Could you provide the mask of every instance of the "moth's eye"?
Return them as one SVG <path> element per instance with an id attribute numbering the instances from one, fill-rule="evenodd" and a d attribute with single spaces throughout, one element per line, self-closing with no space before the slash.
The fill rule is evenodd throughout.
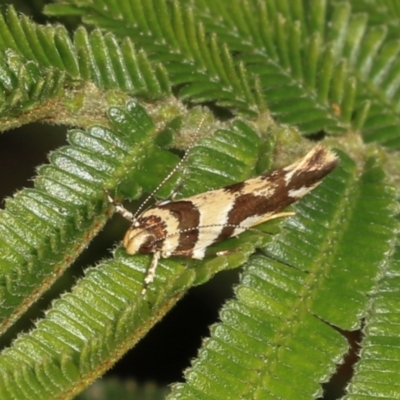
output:
<path id="1" fill-rule="evenodd" d="M 145 254 L 150 253 L 152 250 L 152 246 L 150 245 L 142 245 L 139 250 L 140 253 Z"/>
<path id="2" fill-rule="evenodd" d="M 139 249 L 139 253 L 146 254 L 151 252 L 154 251 L 154 237 L 151 236 L 146 238 L 146 242 L 140 245 Z"/>

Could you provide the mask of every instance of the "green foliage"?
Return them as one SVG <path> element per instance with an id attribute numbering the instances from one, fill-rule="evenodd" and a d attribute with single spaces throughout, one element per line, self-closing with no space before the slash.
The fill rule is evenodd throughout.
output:
<path id="1" fill-rule="evenodd" d="M 129 135 L 117 135 L 105 128 L 95 127 L 87 131 L 71 131 L 69 137 L 71 146 L 62 148 L 50 154 L 51 164 L 40 167 L 38 175 L 35 179 L 35 189 L 25 189 L 17 193 L 13 199 L 7 199 L 5 208 L 0 221 L 3 238 L 1 244 L 2 262 L 2 296 L 9 306 L 1 308 L 2 332 L 31 304 L 21 297 L 21 292 L 36 298 L 65 270 L 106 222 L 106 201 L 101 188 L 106 187 L 124 171 L 133 168 L 133 160 L 141 156 L 147 143 L 151 142 L 151 132 L 155 130 L 151 120 L 139 112 L 135 116 L 136 120 L 124 112 L 113 109 L 110 113 L 111 120 L 118 124 L 117 127 L 130 131 Z"/>
<path id="2" fill-rule="evenodd" d="M 243 266 L 243 272 L 233 298 L 220 309 L 220 322 L 213 326 L 197 357 L 185 373 L 186 383 L 175 384 L 168 398 L 234 399 L 239 398 L 317 398 L 350 347 L 338 330 L 364 329 L 359 358 L 345 398 L 399 397 L 398 371 L 400 367 L 398 206 L 399 130 L 399 54 L 398 9 L 394 2 L 377 0 L 356 2 L 251 0 L 219 1 L 104 0 L 100 2 L 81 0 L 60 0 L 45 7 L 46 15 L 80 18 L 83 25 L 67 29 L 61 24 L 41 25 L 5 6 L 0 15 L 0 117 L 3 130 L 38 120 L 80 127 L 68 132 L 68 145 L 49 154 L 49 164 L 40 167 L 32 189 L 23 189 L 7 200 L 0 214 L 0 262 L 1 332 L 5 332 L 65 272 L 111 216 L 112 209 L 104 194 L 105 187 L 116 200 L 135 199 L 153 190 L 180 159 L 169 147 L 187 148 L 201 120 L 202 128 L 186 164 L 157 193 L 157 198 L 167 198 L 178 186 L 181 198 L 252 177 L 277 164 L 285 164 L 304 154 L 309 135 L 329 136 L 327 143 L 337 148 L 341 164 L 322 184 L 294 206 L 296 214 L 223 242 L 211 250 L 236 250 L 226 255 L 197 261 L 172 258 L 161 260 L 157 275 L 144 298 L 140 293 L 150 256 L 129 256 L 118 246 L 111 257 L 88 269 L 71 290 L 56 299 L 30 332 L 22 333 L 0 355 L 0 399 L 73 398 L 114 364 L 168 312 L 190 287 L 204 283 L 219 271 Z M 202 107 L 187 107 L 200 104 L 209 106 L 215 116 Z M 111 382 L 106 391 L 118 392 Z M 153 396 L 139 390 L 137 396 Z M 165 392 L 155 391 L 155 399 Z"/>
<path id="3" fill-rule="evenodd" d="M 390 261 L 385 263 L 383 270 L 381 271 L 372 291 L 368 306 L 368 317 L 365 328 L 365 336 L 360 361 L 356 366 L 355 376 L 348 388 L 348 394 L 344 399 L 360 398 L 372 392 L 377 392 L 382 396 L 389 398 L 395 398 L 400 390 L 398 379 L 398 361 L 400 357 L 400 350 L 398 344 L 398 333 L 397 329 L 399 318 L 398 306 L 400 295 L 399 285 L 400 269 L 400 249 L 398 244 Z"/>
<path id="4" fill-rule="evenodd" d="M 213 327 L 211 338 L 205 343 L 191 369 L 186 372 L 187 383 L 175 385 L 170 398 L 191 398 L 199 395 L 208 398 L 235 398 L 274 397 L 288 399 L 317 397 L 322 394 L 320 382 L 325 381 L 347 349 L 346 341 L 340 334 L 328 326 L 326 322 L 342 329 L 353 330 L 359 326 L 359 318 L 370 305 L 367 295 L 377 290 L 373 278 L 381 273 L 379 266 L 388 261 L 388 255 L 393 253 L 393 231 L 398 225 L 392 219 L 395 203 L 393 196 L 383 182 L 384 174 L 372 159 L 366 162 L 361 175 L 352 160 L 342 154 L 340 168 L 325 179 L 324 183 L 297 205 L 295 217 L 288 220 L 281 232 L 262 250 L 266 256 L 253 256 L 247 263 L 240 283 L 236 289 L 236 299 L 228 302 L 220 312 L 222 322 Z M 365 198 L 369 198 L 369 205 L 374 204 L 374 209 L 364 206 Z M 355 230 L 364 231 L 364 235 L 356 235 Z M 392 384 L 397 386 L 397 380 L 392 375 Z"/>
<path id="5" fill-rule="evenodd" d="M 85 91 L 85 84 L 93 82 L 99 90 L 114 90 L 133 95 L 141 94 L 144 98 L 154 99 L 170 95 L 170 85 L 164 68 L 158 63 L 150 64 L 144 51 L 136 51 L 129 36 L 119 43 L 114 35 L 95 30 L 89 34 L 83 27 L 77 29 L 72 40 L 67 30 L 62 26 L 43 26 L 35 24 L 25 16 L 18 16 L 13 8 L 8 8 L 4 14 L 0 14 L 0 114 L 4 119 L 3 130 L 35 119 L 31 118 L 28 120 L 22 116 L 24 112 L 35 111 L 36 120 L 51 120 L 55 118 L 60 122 L 70 123 L 77 120 L 75 113 L 85 108 L 85 102 L 91 102 L 99 96 L 99 92 Z M 79 125 L 88 125 L 87 116 L 84 122 Z"/>

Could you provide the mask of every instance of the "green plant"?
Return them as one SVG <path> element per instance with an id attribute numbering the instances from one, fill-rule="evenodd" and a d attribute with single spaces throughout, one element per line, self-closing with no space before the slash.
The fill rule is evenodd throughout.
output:
<path id="1" fill-rule="evenodd" d="M 220 311 L 221 322 L 213 326 L 192 367 L 185 372 L 186 382 L 174 385 L 168 398 L 234 399 L 239 398 L 316 398 L 349 349 L 347 341 L 334 327 L 344 330 L 363 329 L 360 357 L 344 398 L 399 397 L 398 371 L 400 366 L 399 291 L 398 201 L 397 197 L 400 136 L 398 106 L 400 73 L 399 16 L 395 3 L 380 0 L 351 2 L 252 0 L 219 1 L 105 0 L 60 0 L 44 8 L 47 15 L 70 17 L 71 35 L 63 25 L 39 25 L 7 6 L 0 17 L 0 111 L 3 130 L 38 120 L 80 127 L 69 132 L 69 145 L 51 153 L 49 164 L 39 167 L 34 189 L 25 189 L 6 201 L 6 208 L 0 215 L 1 320 L 4 333 L 44 291 L 68 268 L 110 217 L 112 210 L 103 193 L 105 187 L 119 199 L 134 198 L 152 190 L 180 158 L 169 147 L 185 148 L 200 119 L 206 119 L 200 140 L 191 153 L 187 167 L 164 186 L 157 195 L 166 199 L 183 177 L 182 197 L 245 179 L 303 153 L 310 140 L 324 137 L 327 144 L 336 147 L 342 163 L 320 186 L 294 206 L 296 215 L 265 227 L 274 236 L 250 231 L 220 246 L 240 250 L 227 256 L 192 262 L 173 258 L 162 260 L 156 280 L 145 299 L 139 295 L 149 257 L 128 255 L 119 246 L 112 257 L 89 269 L 73 289 L 56 300 L 31 332 L 22 334 L 0 354 L 0 398 L 71 398 L 103 373 L 177 303 L 189 287 L 205 282 L 218 271 L 244 265 L 235 298 L 227 302 Z M 84 26 L 74 26 L 77 18 Z"/>

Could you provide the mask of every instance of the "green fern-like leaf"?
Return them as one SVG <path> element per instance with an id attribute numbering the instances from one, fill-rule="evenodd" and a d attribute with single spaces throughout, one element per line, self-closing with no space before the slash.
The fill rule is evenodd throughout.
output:
<path id="1" fill-rule="evenodd" d="M 1 308 L 2 331 L 12 324 L 18 316 L 48 288 L 76 258 L 91 239 L 102 227 L 106 221 L 104 194 L 102 188 L 110 186 L 125 169 L 130 169 L 142 156 L 151 142 L 151 133 L 154 129 L 152 123 L 139 107 L 132 104 L 133 116 L 118 110 L 111 111 L 111 119 L 114 124 L 114 132 L 102 127 L 93 127 L 89 132 L 77 131 L 71 132 L 70 137 L 71 146 L 60 149 L 50 155 L 51 164 L 40 168 L 39 173 L 35 180 L 35 189 L 25 189 L 6 201 L 6 209 L 1 213 L 0 224 L 3 237 L 0 244 L 1 248 L 2 310 Z"/>
<path id="2" fill-rule="evenodd" d="M 76 2 L 76 8 L 84 11 L 83 21 L 112 30 L 119 35 L 130 35 L 136 38 L 153 59 L 162 62 L 170 75 L 172 84 L 179 85 L 180 98 L 198 102 L 218 99 L 220 105 L 232 107 L 241 112 L 253 113 L 264 109 L 264 102 L 282 122 L 297 124 L 306 134 L 323 129 L 330 132 L 342 132 L 352 125 L 356 81 L 345 74 L 333 74 L 335 63 L 331 50 L 322 48 L 319 32 L 311 41 L 300 41 L 304 30 L 313 28 L 303 26 L 293 16 L 289 19 L 282 15 L 278 9 L 272 12 L 261 1 L 254 5 L 249 2 L 241 1 L 216 5 L 212 2 L 199 2 L 195 8 L 178 6 L 177 1 L 168 9 L 165 2 L 142 1 L 131 2 L 132 12 L 125 12 L 124 6 L 109 2 L 94 6 L 88 2 Z M 367 103 L 359 107 L 355 128 L 359 128 L 362 124 Z M 196 24 L 193 13 L 196 8 L 200 10 L 201 24 Z M 48 12 L 57 14 L 57 5 L 47 8 Z M 297 10 L 301 16 L 307 15 L 307 11 L 301 7 Z M 219 13 L 223 21 L 215 22 L 215 12 Z M 312 27 L 319 26 L 312 19 Z M 197 74 L 192 74 L 194 66 Z M 322 13 L 316 13 L 320 19 Z M 121 28 L 121 19 L 125 22 Z M 138 36 L 139 29 L 143 34 Z"/>
<path id="3" fill-rule="evenodd" d="M 89 3 L 80 2 L 74 6 L 84 14 L 84 22 L 113 29 L 116 34 L 137 36 L 138 30 L 145 31 L 140 40 L 141 46 L 148 51 L 153 59 L 163 62 L 174 84 L 184 85 L 180 91 L 182 98 L 201 101 L 219 98 L 220 104 L 232 106 L 243 112 L 263 108 L 265 103 L 282 122 L 298 125 L 306 133 L 323 130 L 333 133 L 342 133 L 351 126 L 356 129 L 362 128 L 366 117 L 364 136 L 367 142 L 378 141 L 388 146 L 398 148 L 399 142 L 397 106 L 398 90 L 398 42 L 388 37 L 386 26 L 369 24 L 366 14 L 353 12 L 350 4 L 342 3 L 325 8 L 321 3 L 309 5 L 298 2 L 290 8 L 278 5 L 273 2 L 239 1 L 217 5 L 212 1 L 197 1 L 194 8 L 200 12 L 202 24 L 196 32 L 192 8 L 178 7 L 176 1 L 170 10 L 164 3 L 142 2 L 132 2 L 131 13 L 124 13 L 123 6 L 110 1 L 95 7 Z M 379 15 L 393 18 L 394 6 L 383 2 Z M 196 65 L 197 75 L 189 74 L 190 65 Z M 210 39 L 209 53 L 204 50 L 207 35 Z M 206 83 L 204 73 L 214 78 Z M 52 6 L 49 12 L 57 13 L 57 6 Z M 159 46 L 148 38 L 156 36 Z M 114 13 L 106 13 L 113 3 Z M 367 118 L 367 111 L 371 103 L 372 109 Z M 355 10 L 364 10 L 359 4 Z M 260 101 L 260 90 L 264 100 Z M 121 29 L 121 19 L 125 25 Z M 193 55 L 193 49 L 199 50 Z M 234 51 L 235 57 L 229 56 Z"/>
<path id="4" fill-rule="evenodd" d="M 253 256 L 246 265 L 240 285 L 236 289 L 237 299 L 228 302 L 222 309 L 220 315 L 222 322 L 212 327 L 211 336 L 186 374 L 186 384 L 176 384 L 169 398 L 211 398 L 215 399 L 259 397 L 293 399 L 318 397 L 322 392 L 321 383 L 327 380 L 348 350 L 346 341 L 332 326 L 350 330 L 358 328 L 362 317 L 366 315 L 368 296 L 375 292 L 375 282 L 382 273 L 381 266 L 391 260 L 396 239 L 392 229 L 397 229 L 399 223 L 392 218 L 398 207 L 393 192 L 384 182 L 384 175 L 373 159 L 366 161 L 360 177 L 353 161 L 342 154 L 340 168 L 325 179 L 324 183 L 298 204 L 296 216 L 288 219 L 282 231 L 264 248 L 265 256 Z M 356 227 L 365 233 L 362 237 L 353 232 Z M 352 223 L 349 214 L 358 221 Z M 343 218 L 349 223 L 343 228 Z M 364 200 L 368 197 L 368 208 Z M 338 232 L 337 225 L 342 227 Z"/>
<path id="5" fill-rule="evenodd" d="M 7 6 L 0 15 L 0 114 L 2 130 L 39 120 L 82 127 L 68 133 L 69 145 L 51 153 L 49 164 L 39 167 L 33 189 L 23 189 L 7 202 L 0 216 L 1 332 L 7 330 L 76 259 L 113 212 L 102 190 L 106 188 L 117 201 L 151 192 L 178 162 L 180 151 L 191 141 L 201 119 L 202 126 L 187 162 L 155 195 L 163 200 L 176 190 L 181 198 L 255 176 L 278 165 L 287 165 L 312 146 L 297 133 L 328 138 L 327 145 L 339 148 L 340 165 L 320 186 L 294 206 L 295 216 L 264 225 L 208 249 L 210 256 L 201 261 L 172 258 L 161 260 L 157 273 L 144 298 L 140 293 L 150 256 L 129 256 L 118 246 L 111 257 L 88 269 L 75 286 L 55 301 L 30 332 L 20 334 L 0 355 L 0 399 L 72 398 L 99 377 L 152 328 L 192 286 L 203 284 L 219 271 L 245 265 L 233 298 L 220 310 L 220 318 L 185 375 L 186 383 L 175 384 L 169 398 L 281 398 L 286 399 L 317 398 L 350 348 L 340 331 L 363 329 L 360 357 L 346 391 L 347 399 L 399 398 L 398 313 L 398 154 L 392 150 L 399 146 L 398 122 L 399 56 L 396 2 L 380 0 L 354 2 L 253 0 L 211 1 L 106 0 L 99 2 L 80 0 L 60 0 L 45 7 L 48 15 L 76 18 L 68 21 L 69 31 L 61 24 L 40 25 Z M 77 17 L 91 28 L 73 27 Z M 220 250 L 229 250 L 224 257 L 211 256 Z M 188 107 L 201 102 L 205 108 Z M 241 119 L 226 120 L 237 114 Z"/>
<path id="6" fill-rule="evenodd" d="M 396 398 L 400 392 L 400 387 L 397 379 L 400 354 L 400 348 L 398 339 L 397 328 L 399 317 L 398 305 L 399 301 L 399 267 L 400 255 L 397 241 L 393 256 L 385 263 L 375 284 L 371 296 L 364 331 L 365 336 L 362 343 L 361 359 L 356 368 L 354 377 L 348 388 L 348 394 L 345 399 L 350 399 L 368 396 L 372 393 L 380 393 L 381 397 Z"/>
<path id="7" fill-rule="evenodd" d="M 73 40 L 63 26 L 42 26 L 34 23 L 24 16 L 18 16 L 13 8 L 9 7 L 4 15 L 0 14 L 0 117 L 3 116 L 2 130 L 21 124 L 39 120 L 55 120 L 60 123 L 67 123 L 79 121 L 79 125 L 86 126 L 93 124 L 96 118 L 90 115 L 93 111 L 93 104 L 105 113 L 108 103 L 100 100 L 103 95 L 99 90 L 109 90 L 120 91 L 121 95 L 114 100 L 117 104 L 126 101 L 126 94 L 133 94 L 150 99 L 162 98 L 170 94 L 170 83 L 163 67 L 155 62 L 151 65 L 144 51 L 136 51 L 131 40 L 127 38 L 119 43 L 112 34 L 102 34 L 98 29 L 89 34 L 84 28 L 76 29 Z M 84 86 L 88 83 L 96 85 L 97 91 Z M 82 93 L 75 91 L 78 85 L 85 89 Z"/>
<path id="8" fill-rule="evenodd" d="M 388 37 L 386 25 L 378 25 L 368 24 L 370 18 L 374 18 L 375 14 L 354 14 L 349 4 L 343 3 L 333 7 L 330 18 L 331 26 L 330 39 L 339 39 L 340 46 L 336 47 L 337 57 L 343 57 L 347 60 L 347 66 L 349 70 L 359 81 L 356 104 L 368 100 L 371 104 L 371 108 L 365 123 L 363 135 L 367 142 L 377 141 L 387 146 L 397 148 L 399 144 L 399 132 L 397 128 L 399 122 L 397 109 L 398 105 L 399 89 L 398 85 L 399 77 L 398 61 L 400 48 L 397 40 L 393 40 Z"/>

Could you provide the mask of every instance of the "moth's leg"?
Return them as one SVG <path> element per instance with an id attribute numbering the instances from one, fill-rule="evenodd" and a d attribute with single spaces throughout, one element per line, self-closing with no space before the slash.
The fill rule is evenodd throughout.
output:
<path id="1" fill-rule="evenodd" d="M 158 251 L 154 253 L 151 263 L 147 271 L 144 281 L 144 286 L 142 290 L 142 295 L 145 295 L 148 285 L 153 282 L 155 277 L 156 271 L 161 254 L 161 253 L 162 252 Z"/>
<path id="2" fill-rule="evenodd" d="M 106 189 L 103 189 L 108 200 L 114 207 L 116 212 L 123 216 L 126 219 L 132 222 L 134 221 L 134 215 L 124 207 L 123 206 L 123 205 L 115 201 L 110 195 Z"/>
<path id="3" fill-rule="evenodd" d="M 172 254 L 170 255 L 181 257 L 189 257 L 187 258 L 202 260 L 202 259 L 211 257 L 216 256 L 221 256 L 226 255 L 233 254 L 241 250 L 238 247 L 237 249 L 229 250 L 225 250 L 213 253 L 208 253 L 203 256 L 205 257 L 193 257 L 192 252 L 194 250 L 188 250 L 176 251 Z"/>
<path id="4" fill-rule="evenodd" d="M 179 184 L 174 190 L 169 197 L 169 199 L 171 202 L 175 201 L 175 199 L 178 194 L 180 189 L 182 188 L 183 184 Z"/>
<path id="5" fill-rule="evenodd" d="M 282 212 L 280 213 L 269 215 L 263 220 L 262 219 L 257 223 L 259 224 L 273 219 L 287 217 L 295 215 L 295 212 Z"/>
<path id="6" fill-rule="evenodd" d="M 240 248 L 236 248 L 238 249 L 229 250 L 225 250 L 216 252 L 215 255 L 219 257 L 222 256 L 224 256 L 236 253 L 240 251 Z"/>
<path id="7" fill-rule="evenodd" d="M 192 254 L 192 251 L 194 250 L 178 250 L 180 251 L 167 252 L 163 253 L 162 257 L 167 258 L 173 256 L 183 257 L 194 258 Z"/>

